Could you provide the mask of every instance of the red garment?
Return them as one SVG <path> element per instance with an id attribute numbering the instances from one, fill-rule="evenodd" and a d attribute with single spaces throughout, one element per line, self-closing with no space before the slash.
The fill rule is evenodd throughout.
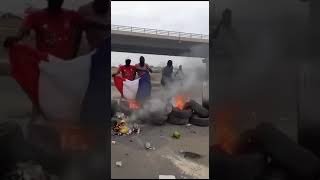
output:
<path id="1" fill-rule="evenodd" d="M 40 52 L 34 49 L 24 45 L 18 44 L 15 45 L 10 47 L 9 52 L 9 60 L 11 68 L 11 74 L 16 80 L 24 91 L 25 91 L 33 103 L 33 104 L 37 106 L 39 105 L 38 92 L 38 86 L 39 74 L 40 74 L 38 66 L 39 64 L 42 60 L 46 61 L 48 54 Z"/>
<path id="2" fill-rule="evenodd" d="M 61 13 L 53 15 L 49 14 L 46 10 L 42 10 L 34 12 L 27 16 L 23 24 L 24 27 L 30 29 L 34 30 L 36 33 L 36 43 L 37 47 L 40 51 L 47 52 L 57 57 L 64 59 L 68 59 L 72 58 L 75 49 L 74 38 L 74 32 L 78 26 L 82 26 L 85 22 L 83 18 L 76 12 L 63 9 Z"/>
<path id="3" fill-rule="evenodd" d="M 131 66 L 126 67 L 128 66 L 120 66 L 119 69 L 121 73 L 123 78 L 130 80 L 131 80 L 131 81 L 135 79 L 136 71 L 136 70 L 135 66 L 129 65 Z"/>

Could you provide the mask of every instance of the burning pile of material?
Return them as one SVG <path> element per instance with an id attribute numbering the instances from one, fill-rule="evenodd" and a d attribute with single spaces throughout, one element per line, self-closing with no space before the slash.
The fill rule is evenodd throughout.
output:
<path id="1" fill-rule="evenodd" d="M 140 134 L 141 129 L 138 124 L 134 123 L 133 124 L 131 128 L 129 124 L 128 123 L 128 116 L 127 116 L 122 113 L 118 113 L 117 115 L 117 119 L 114 122 L 112 130 L 113 130 L 115 136 L 116 135 L 120 135 L 118 136 L 127 135 L 136 134 Z"/>
<path id="2" fill-rule="evenodd" d="M 270 123 L 262 123 L 255 128 L 244 132 L 237 137 L 234 137 L 235 135 L 233 131 L 230 136 L 230 131 L 223 130 L 218 133 L 224 134 L 227 137 L 232 137 L 233 142 L 223 141 L 213 146 L 212 151 L 215 155 L 213 160 L 216 165 L 214 171 L 215 177 L 218 179 L 233 180 L 242 177 L 241 179 L 277 179 L 281 180 L 298 179 L 318 179 L 320 176 L 320 159 L 315 154 L 301 146 L 292 140 L 286 135 Z M 217 129 L 223 127 L 219 125 Z"/>
<path id="3" fill-rule="evenodd" d="M 136 101 L 120 101 L 118 111 L 123 113 L 123 116 L 129 116 L 131 121 L 135 121 L 146 122 L 151 123 L 155 125 L 164 125 L 166 122 L 177 125 L 182 125 L 191 124 L 199 126 L 209 126 L 209 110 L 204 107 L 195 101 L 194 100 L 190 100 L 190 96 L 183 94 L 178 94 L 167 100 L 159 99 L 151 99 L 144 102 L 143 106 Z M 119 122 L 123 120 L 128 123 L 128 117 L 120 117 L 115 121 Z M 124 132 L 127 132 L 127 128 L 122 128 Z M 124 125 L 120 125 L 121 128 Z"/>
<path id="4" fill-rule="evenodd" d="M 168 122 L 172 124 L 181 125 L 185 125 L 189 123 L 194 125 L 201 126 L 208 126 L 209 124 L 209 110 L 204 107 L 195 101 L 194 100 L 190 100 L 190 98 L 188 95 L 178 94 L 172 98 L 172 110 L 168 117 Z"/>

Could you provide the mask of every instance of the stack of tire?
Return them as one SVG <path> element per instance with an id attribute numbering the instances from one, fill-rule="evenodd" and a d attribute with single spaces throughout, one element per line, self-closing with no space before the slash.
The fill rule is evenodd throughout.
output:
<path id="1" fill-rule="evenodd" d="M 194 100 L 190 100 L 185 106 L 184 109 L 173 108 L 171 113 L 169 115 L 168 119 L 168 123 L 174 124 L 177 125 L 185 125 L 189 123 L 197 126 L 201 126 L 204 127 L 209 126 L 209 113 L 208 109 L 207 109 L 195 101 Z"/>

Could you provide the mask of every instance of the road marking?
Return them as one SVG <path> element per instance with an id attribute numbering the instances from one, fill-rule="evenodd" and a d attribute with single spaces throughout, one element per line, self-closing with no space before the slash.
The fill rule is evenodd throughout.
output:
<path id="1" fill-rule="evenodd" d="M 176 167 L 180 169 L 183 174 L 190 176 L 196 179 L 209 179 L 209 168 L 203 165 L 197 163 L 193 161 L 189 160 L 186 159 L 177 155 L 164 155 L 166 156 L 161 156 L 168 159 L 176 166 Z"/>

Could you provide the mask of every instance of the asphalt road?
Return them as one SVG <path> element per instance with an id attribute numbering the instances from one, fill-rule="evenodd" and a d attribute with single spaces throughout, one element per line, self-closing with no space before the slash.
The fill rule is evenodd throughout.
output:
<path id="1" fill-rule="evenodd" d="M 112 173 L 111 175 L 112 179 L 158 179 L 160 175 L 173 175 L 178 179 L 208 179 L 209 175 L 209 127 L 186 126 L 184 125 L 180 126 L 167 124 L 163 126 L 146 125 L 142 127 L 141 133 L 137 135 L 121 136 L 112 136 L 112 140 L 117 142 L 115 144 L 111 144 L 111 161 Z M 187 151 L 196 153 L 202 156 L 200 159 L 194 159 L 184 158 L 180 151 Z M 179 131 L 182 135 L 180 139 L 175 139 L 171 137 L 174 131 Z M 144 147 L 146 142 L 149 142 L 156 150 L 148 150 Z M 122 166 L 120 167 L 116 166 L 116 161 L 122 161 Z"/>

